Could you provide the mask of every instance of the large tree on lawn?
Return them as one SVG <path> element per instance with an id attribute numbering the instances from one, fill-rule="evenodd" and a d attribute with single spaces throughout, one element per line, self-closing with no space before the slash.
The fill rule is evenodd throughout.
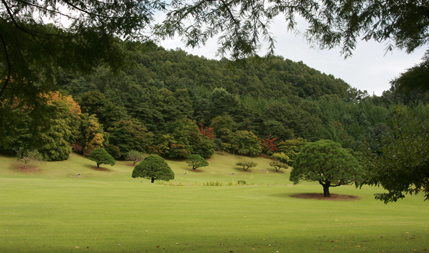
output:
<path id="1" fill-rule="evenodd" d="M 301 181 L 318 181 L 323 187 L 324 197 L 330 197 L 329 187 L 334 187 L 341 186 L 342 184 L 355 182 L 362 176 L 361 167 L 356 159 L 338 144 L 330 140 L 321 140 L 319 141 L 307 144 L 300 152 L 296 158 L 290 176 L 290 180 L 297 184 Z"/>
<path id="2" fill-rule="evenodd" d="M 174 173 L 169 166 L 165 160 L 161 157 L 157 155 L 149 155 L 141 162 L 135 167 L 132 173 L 132 178 L 140 177 L 150 179 L 152 184 L 156 180 L 161 180 L 168 181 L 174 179 Z"/>

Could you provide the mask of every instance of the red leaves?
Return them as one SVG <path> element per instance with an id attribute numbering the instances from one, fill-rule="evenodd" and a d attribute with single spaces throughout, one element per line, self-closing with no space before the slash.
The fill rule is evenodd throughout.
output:
<path id="1" fill-rule="evenodd" d="M 280 138 L 277 137 L 270 139 L 271 135 L 267 135 L 266 139 L 259 138 L 261 145 L 260 143 L 263 152 L 266 153 L 269 151 L 274 152 L 276 149 L 277 151 L 277 145 L 272 143 Z"/>
<path id="2" fill-rule="evenodd" d="M 212 140 L 214 139 L 213 132 L 214 131 L 213 127 L 208 127 L 204 129 L 203 128 L 203 123 L 201 122 L 198 123 L 199 127 L 198 128 L 200 133 L 203 134 L 203 135 L 208 137 Z"/>

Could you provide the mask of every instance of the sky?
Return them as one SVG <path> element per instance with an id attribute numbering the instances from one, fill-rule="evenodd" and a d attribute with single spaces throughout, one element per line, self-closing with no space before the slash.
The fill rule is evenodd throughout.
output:
<path id="1" fill-rule="evenodd" d="M 302 35 L 296 35 L 292 32 L 287 31 L 283 22 L 278 19 L 271 27 L 271 31 L 277 41 L 276 44 L 275 55 L 279 55 L 296 62 L 301 61 L 308 66 L 317 70 L 323 73 L 330 74 L 345 81 L 352 87 L 363 91 L 365 90 L 371 95 L 381 96 L 383 91 L 390 89 L 391 86 L 390 81 L 408 69 L 421 62 L 422 57 L 426 51 L 425 47 L 419 48 L 409 55 L 405 51 L 395 50 L 386 52 L 386 43 L 380 43 L 373 41 L 359 41 L 352 57 L 345 59 L 340 53 L 340 49 L 336 48 L 329 50 L 323 50 L 311 47 Z M 196 49 L 186 48 L 179 38 L 161 41 L 160 45 L 167 49 L 173 49 L 180 48 L 189 53 L 194 55 L 203 56 L 209 59 L 219 59 L 216 55 L 217 44 L 215 39 L 210 40 L 206 45 Z M 298 30 L 304 31 L 303 24 Z"/>

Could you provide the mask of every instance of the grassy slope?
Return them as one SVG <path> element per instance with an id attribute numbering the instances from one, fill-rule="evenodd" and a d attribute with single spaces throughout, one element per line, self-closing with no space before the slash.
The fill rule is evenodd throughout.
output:
<path id="1" fill-rule="evenodd" d="M 111 171 L 97 171 L 90 169 L 95 163 L 74 154 L 68 161 L 41 164 L 42 172 L 24 174 L 11 170 L 12 158 L 0 157 L 0 252 L 62 252 L 66 251 L 113 252 L 290 252 L 411 252 L 428 248 L 429 234 L 429 218 L 427 214 L 427 204 L 421 196 L 409 196 L 403 201 L 387 205 L 373 199 L 372 195 L 381 189 L 369 187 L 357 190 L 352 186 L 343 186 L 333 189 L 333 193 L 359 195 L 361 200 L 349 202 L 298 199 L 289 197 L 291 193 L 312 192 L 321 192 L 322 188 L 314 183 L 291 186 L 288 170 L 284 173 L 267 172 L 269 160 L 261 158 L 254 158 L 259 165 L 250 172 L 239 171 L 234 164 L 240 157 L 216 154 L 209 162 L 211 166 L 202 168 L 200 172 L 191 171 L 184 161 L 168 161 L 176 175 L 176 182 L 199 184 L 208 181 L 228 181 L 245 180 L 256 184 L 251 186 L 235 186 L 213 187 L 194 186 L 180 187 L 151 184 L 147 179 L 134 179 L 130 177 L 132 169 L 126 162 L 119 162 L 114 166 L 101 166 Z"/>

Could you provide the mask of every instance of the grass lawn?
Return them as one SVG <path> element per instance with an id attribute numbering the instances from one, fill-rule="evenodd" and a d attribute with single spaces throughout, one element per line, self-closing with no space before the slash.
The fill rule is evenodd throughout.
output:
<path id="1" fill-rule="evenodd" d="M 373 194 L 383 189 L 372 187 L 365 187 L 360 190 L 350 186 L 343 186 L 331 189 L 331 193 L 357 195 L 361 199 L 354 201 L 339 201 L 300 199 L 291 197 L 294 193 L 322 193 L 322 187 L 315 183 L 306 183 L 294 186 L 289 180 L 289 170 L 276 173 L 269 166 L 269 160 L 262 158 L 251 158 L 259 164 L 249 172 L 241 171 L 234 163 L 242 158 L 228 154 L 216 154 L 209 160 L 210 166 L 194 171 L 183 161 L 167 161 L 177 175 L 173 183 L 188 186 L 173 186 L 153 183 L 146 179 L 131 179 L 132 166 L 127 162 L 118 162 L 115 166 L 101 165 L 106 171 L 92 170 L 96 163 L 73 154 L 68 161 L 43 163 L 39 172 L 25 173 L 13 170 L 13 158 L 0 157 L 0 252 L 312 252 L 427 252 L 429 248 L 429 223 L 428 202 L 423 202 L 423 196 L 407 196 L 404 200 L 387 205 L 373 199 Z M 225 183 L 246 180 L 247 186 L 201 186 L 204 182 L 215 181 Z"/>

